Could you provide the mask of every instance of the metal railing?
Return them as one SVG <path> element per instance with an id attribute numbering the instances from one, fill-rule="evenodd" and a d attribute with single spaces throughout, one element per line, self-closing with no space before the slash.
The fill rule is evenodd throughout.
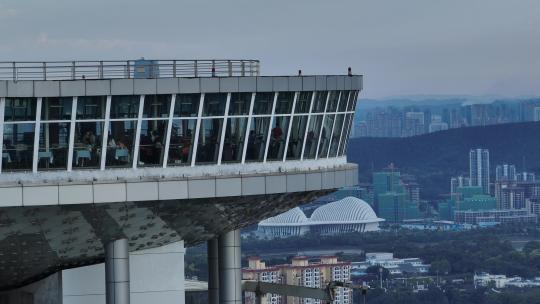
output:
<path id="1" fill-rule="evenodd" d="M 260 62 L 256 60 L 230 60 L 226 59 L 190 60 L 154 60 L 140 59 L 138 60 L 114 61 L 60 61 L 38 62 L 0 62 L 0 80 L 67 80 L 90 79 L 149 78 L 195 77 L 245 76 L 258 76 L 260 72 Z"/>

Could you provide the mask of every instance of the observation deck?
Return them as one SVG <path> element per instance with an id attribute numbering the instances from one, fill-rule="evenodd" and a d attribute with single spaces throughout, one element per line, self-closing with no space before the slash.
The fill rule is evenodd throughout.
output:
<path id="1" fill-rule="evenodd" d="M 0 62 L 0 132 L 2 136 L 0 171 L 0 289 L 21 286 L 61 269 L 98 263 L 104 260 L 104 243 L 122 238 L 128 240 L 129 251 L 148 249 L 183 240 L 187 246 L 211 239 L 225 232 L 241 228 L 277 214 L 341 187 L 357 184 L 357 166 L 346 162 L 346 151 L 359 93 L 362 89 L 362 75 L 261 76 L 258 60 L 140 60 L 123 61 L 17 62 Z M 12 250 L 20 259 L 5 258 Z"/>

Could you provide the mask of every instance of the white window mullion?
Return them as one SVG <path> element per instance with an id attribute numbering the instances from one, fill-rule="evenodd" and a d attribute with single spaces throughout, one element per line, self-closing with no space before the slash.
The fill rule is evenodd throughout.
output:
<path id="1" fill-rule="evenodd" d="M 176 101 L 176 94 L 172 94 L 171 103 L 166 133 L 165 146 L 165 148 L 163 160 L 163 168 L 167 168 L 168 157 L 170 144 L 170 140 L 172 129 L 173 118 L 175 105 Z"/>
<path id="2" fill-rule="evenodd" d="M 306 125 L 306 128 L 303 140 L 303 143 L 301 151 L 301 158 L 299 159 L 303 160 L 304 156 L 306 141 L 308 133 L 309 127 L 310 122 L 312 114 L 312 110 L 315 98 L 316 98 L 316 92 L 313 92 L 310 105 L 308 117 Z"/>
<path id="3" fill-rule="evenodd" d="M 72 110 L 71 114 L 70 131 L 68 148 L 67 171 L 72 171 L 73 156 L 74 150 L 75 125 L 77 110 L 78 97 L 74 95 L 72 102 Z"/>
<path id="4" fill-rule="evenodd" d="M 353 112 L 350 114 L 351 116 L 348 126 L 347 131 L 345 135 L 346 137 L 344 138 L 349 139 L 350 137 L 350 135 L 353 127 L 354 127 L 353 123 L 354 119 L 354 112 Z M 346 153 L 347 145 L 348 145 L 348 141 L 345 141 L 343 150 L 344 154 Z"/>
<path id="5" fill-rule="evenodd" d="M 195 165 L 198 142 L 201 124 L 201 120 L 205 95 L 205 93 L 201 93 L 201 95 L 199 105 L 199 109 L 197 119 L 196 127 L 194 144 L 192 152 L 191 168 L 192 167 L 196 166 Z"/>
<path id="6" fill-rule="evenodd" d="M 38 158 L 39 148 L 40 124 L 41 118 L 42 99 L 40 96 L 37 100 L 36 111 L 35 132 L 34 140 L 33 159 L 33 165 L 32 170 L 35 174 L 37 172 L 38 168 L 39 156 Z"/>
<path id="7" fill-rule="evenodd" d="M 319 133 L 316 150 L 315 159 L 319 159 L 318 158 L 319 149 L 322 135 L 323 128 L 324 130 L 324 125 L 326 118 L 326 112 L 330 96 L 330 92 L 328 90 L 327 93 L 327 98 L 325 104 L 321 126 Z"/>
<path id="8" fill-rule="evenodd" d="M 0 135 L 2 140 L 2 144 L 0 146 L 0 155 L 2 155 L 2 157 L 0 157 L 0 172 L 2 171 L 3 151 L 3 143 L 4 123 L 5 103 L 5 98 L 3 97 L 1 98 L 0 99 Z"/>
<path id="9" fill-rule="evenodd" d="M 341 91 L 338 96 L 338 101 L 336 107 L 336 113 L 334 113 L 334 117 L 333 124 L 331 129 L 327 153 L 326 158 L 328 158 L 330 153 L 332 142 L 333 144 L 333 133 L 336 123 L 337 117 L 337 111 L 339 107 L 339 103 L 341 95 Z"/>
<path id="10" fill-rule="evenodd" d="M 224 120 L 222 126 L 220 142 L 218 156 L 217 164 L 220 165 L 221 163 L 222 154 L 224 142 L 224 139 L 226 131 L 228 115 L 229 108 L 231 96 L 231 93 L 228 93 L 226 102 Z"/>
<path id="11" fill-rule="evenodd" d="M 343 135 L 346 129 L 346 126 L 345 126 L 347 123 L 346 118 L 347 120 L 347 108 L 349 104 L 351 98 L 349 98 L 351 93 L 349 90 L 349 94 L 347 96 L 347 103 L 345 107 L 344 118 L 343 125 L 342 123 L 342 128 L 341 132 L 338 146 L 336 156 L 339 156 L 339 151 L 342 143 Z"/>
<path id="12" fill-rule="evenodd" d="M 292 127 L 297 99 L 299 95 L 299 92 L 295 92 L 291 113 L 288 129 L 288 130 L 285 143 L 283 159 L 283 162 L 287 161 L 286 160 L 287 153 L 289 141 L 290 136 Z"/>
<path id="13" fill-rule="evenodd" d="M 110 115 L 111 102 L 112 96 L 108 94 L 106 101 L 105 117 L 103 129 L 101 155 L 101 159 L 100 168 L 101 170 L 105 170 L 106 161 L 108 146 L 108 135 L 109 131 Z"/>
<path id="14" fill-rule="evenodd" d="M 251 124 L 253 110 L 254 106 L 254 102 L 256 94 L 257 93 L 252 93 L 252 94 L 249 113 L 244 140 L 244 145 L 242 155 L 242 159 L 241 163 L 244 164 L 246 156 L 249 137 L 249 135 Z"/>
<path id="15" fill-rule="evenodd" d="M 140 137 L 141 129 L 144 106 L 145 95 L 141 95 L 140 98 L 138 117 L 137 122 L 135 143 L 133 149 L 134 149 L 133 154 L 133 160 L 132 168 L 136 170 L 138 163 L 138 157 L 139 151 Z"/>
<path id="16" fill-rule="evenodd" d="M 275 92 L 272 108 L 269 126 L 268 127 L 268 131 L 266 143 L 265 147 L 263 163 L 266 163 L 270 139 L 271 137 L 272 124 L 275 117 L 275 111 L 278 95 L 280 93 L 276 92 Z"/>

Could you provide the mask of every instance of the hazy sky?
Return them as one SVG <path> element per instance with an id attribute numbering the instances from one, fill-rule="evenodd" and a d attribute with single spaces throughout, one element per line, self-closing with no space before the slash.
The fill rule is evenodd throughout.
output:
<path id="1" fill-rule="evenodd" d="M 141 57 L 161 59 L 222 58 L 252 58 L 262 60 L 262 73 L 266 75 L 293 74 L 300 68 L 307 74 L 342 74 L 351 65 L 353 72 L 365 75 L 363 96 L 370 97 L 417 94 L 494 94 L 510 96 L 540 95 L 540 0 L 362 0 L 340 1 L 293 0 L 197 1 L 170 0 L 154 1 L 124 0 L 0 0 L 0 60 L 8 61 L 17 60 L 132 59 Z"/>

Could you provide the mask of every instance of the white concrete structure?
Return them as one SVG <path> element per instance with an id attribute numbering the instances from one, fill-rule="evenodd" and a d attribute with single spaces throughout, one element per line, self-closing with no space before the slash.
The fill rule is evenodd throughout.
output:
<path id="1" fill-rule="evenodd" d="M 358 95 L 362 87 L 362 75 L 298 76 L 259 77 L 259 62 L 255 60 L 141 60 L 123 61 L 71 62 L 0 62 L 0 132 L 2 136 L 0 172 L 0 289 L 9 291 L 0 295 L 0 302 L 32 303 L 35 296 L 43 297 L 42 286 L 55 286 L 63 292 L 47 292 L 56 295 L 54 303 L 91 298 L 91 292 L 67 286 L 64 291 L 62 284 L 95 288 L 85 283 L 87 276 L 97 273 L 102 276 L 98 284 L 108 285 L 105 298 L 94 288 L 94 303 L 125 304 L 138 301 L 176 304 L 184 289 L 180 283 L 167 290 L 156 289 L 151 285 L 183 279 L 179 271 L 152 273 L 152 269 L 136 270 L 156 263 L 155 271 L 163 268 L 157 255 L 143 254 L 150 259 L 144 262 L 136 253 L 157 250 L 169 244 L 183 241 L 186 246 L 218 238 L 222 240 L 211 255 L 215 265 L 210 268 L 211 303 L 239 303 L 239 242 L 228 242 L 238 229 L 285 211 L 341 187 L 356 185 L 358 173 L 356 165 L 347 163 L 345 155 Z M 94 265 L 104 262 L 108 271 L 101 273 Z M 16 290 L 29 286 L 38 287 L 16 295 Z M 227 279 L 215 274 L 220 269 L 228 273 Z M 74 271 L 82 271 L 64 281 Z M 179 259 L 183 254 L 173 251 Z"/>
<path id="2" fill-rule="evenodd" d="M 309 219 L 305 215 L 299 207 L 274 217 L 261 221 L 258 226 L 258 233 L 261 237 L 272 238 L 281 237 L 298 236 L 310 232 L 326 235 L 354 232 L 360 232 L 375 231 L 379 230 L 379 225 L 384 219 L 378 218 L 372 208 L 364 201 L 355 197 L 346 197 L 344 199 L 321 206 L 315 210 Z"/>
<path id="3" fill-rule="evenodd" d="M 406 273 L 425 273 L 429 272 L 430 265 L 424 264 L 421 259 L 417 258 L 405 258 L 401 259 L 393 257 L 393 253 L 378 252 L 376 253 L 366 253 L 366 261 L 362 262 L 352 262 L 352 270 L 355 271 L 364 272 L 368 268 L 372 266 L 380 266 L 385 268 L 389 270 L 390 274 L 396 275 Z"/>

